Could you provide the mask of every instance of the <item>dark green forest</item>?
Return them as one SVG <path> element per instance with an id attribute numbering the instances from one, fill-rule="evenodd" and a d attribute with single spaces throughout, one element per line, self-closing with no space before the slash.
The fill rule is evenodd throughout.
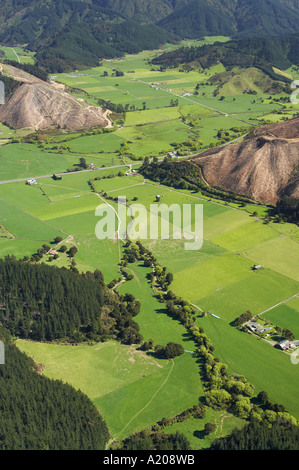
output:
<path id="1" fill-rule="evenodd" d="M 0 339 L 5 343 L 5 364 L 0 366 L 0 450 L 100 450 L 104 449 L 109 437 L 109 432 L 106 424 L 97 410 L 87 396 L 69 385 L 57 380 L 51 380 L 42 375 L 38 375 L 35 363 L 16 347 L 7 330 L 0 326 Z"/>
<path id="2" fill-rule="evenodd" d="M 102 341 L 108 339 L 116 339 L 126 344 L 138 344 L 142 340 L 137 323 L 133 320 L 133 316 L 139 313 L 135 299 L 125 300 L 121 297 L 111 292 L 104 283 L 102 273 L 98 270 L 93 273 L 89 272 L 82 274 L 63 268 L 49 266 L 44 263 L 38 264 L 17 260 L 9 256 L 0 261 L 0 323 L 10 331 L 12 335 L 22 338 L 40 341 L 61 341 L 74 343 L 89 340 Z"/>
<path id="3" fill-rule="evenodd" d="M 290 424 L 275 422 L 271 426 L 264 422 L 259 423 L 251 423 L 247 425 L 242 429 L 235 430 L 227 437 L 215 440 L 211 445 L 210 450 L 248 450 L 252 451 L 263 450 L 265 451 L 270 450 L 280 451 L 279 450 L 299 450 L 299 431 L 298 427 Z"/>

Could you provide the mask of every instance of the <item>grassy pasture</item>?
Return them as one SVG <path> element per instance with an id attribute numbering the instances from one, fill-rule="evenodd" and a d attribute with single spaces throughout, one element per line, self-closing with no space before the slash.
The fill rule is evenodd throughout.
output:
<path id="1" fill-rule="evenodd" d="M 253 261 L 257 264 L 265 265 L 269 268 L 293 279 L 299 282 L 299 272 L 298 268 L 299 264 L 299 254 L 298 243 L 282 235 L 271 240 L 269 240 L 254 247 L 246 252 L 245 256 Z"/>
<path id="2" fill-rule="evenodd" d="M 45 243 L 48 244 L 50 240 L 46 238 L 43 240 L 38 240 L 16 239 L 10 239 L 0 238 L 0 258 L 2 259 L 8 255 L 14 255 L 17 259 L 21 259 L 25 256 L 31 257 L 33 253 L 36 253 L 37 249 L 41 247 L 41 245 Z"/>
<path id="3" fill-rule="evenodd" d="M 112 153 L 120 149 L 120 145 L 124 140 L 118 136 L 114 133 L 107 133 L 105 134 L 101 134 L 86 136 L 79 137 L 68 142 L 68 146 L 70 147 L 71 151 L 76 152 L 82 154 L 89 154 L 93 153 L 98 154 L 101 152 L 108 153 Z"/>
<path id="4" fill-rule="evenodd" d="M 32 52 L 27 50 L 22 47 L 14 47 L 1 46 L 0 49 L 5 55 L 6 59 L 22 63 L 22 64 L 27 63 L 34 64 L 34 57 L 35 53 Z"/>
<path id="5" fill-rule="evenodd" d="M 162 108 L 139 111 L 127 113 L 126 115 L 125 126 L 129 126 L 145 124 L 162 121 L 169 120 L 179 119 L 181 116 L 179 109 L 176 107 L 168 107 L 166 108 Z"/>
<path id="6" fill-rule="evenodd" d="M 183 298 L 194 301 L 217 292 L 232 284 L 233 284 L 247 277 L 250 271 L 250 266 L 249 262 L 236 255 L 228 253 L 214 257 L 203 262 L 184 269 L 174 275 L 174 281 L 172 287 L 173 291 Z"/>
<path id="7" fill-rule="evenodd" d="M 227 231 L 211 240 L 215 244 L 219 245 L 228 250 L 235 252 L 243 252 L 260 244 L 279 237 L 279 235 L 270 227 L 263 225 L 259 219 L 253 219 L 255 220 L 250 220 L 245 224 L 231 230 Z"/>
<path id="8" fill-rule="evenodd" d="M 173 416 L 198 403 L 200 397 L 203 393 L 198 373 L 198 368 L 191 354 L 185 353 L 184 355 L 168 361 L 162 369 L 125 386 L 94 401 L 95 405 L 100 409 L 114 439 L 120 439 L 129 435 L 133 432 L 138 432 L 154 424 L 163 418 Z"/>
<path id="9" fill-rule="evenodd" d="M 45 205 L 49 203 L 49 199 L 45 196 L 38 185 L 32 186 L 28 185 L 27 186 L 24 181 L 21 182 L 12 183 L 4 184 L 0 185 L 0 197 L 4 199 L 9 203 L 22 209 L 26 209 L 28 206 L 32 206 Z"/>
<path id="10" fill-rule="evenodd" d="M 99 203 L 99 199 L 94 195 L 90 194 L 85 196 L 74 197 L 71 199 L 66 199 L 59 202 L 50 204 L 46 208 L 42 206 L 36 206 L 27 209 L 30 213 L 41 220 L 48 220 L 81 213 L 82 212 L 86 212 L 95 209 Z"/>
<path id="11" fill-rule="evenodd" d="M 1 206 L 1 224 L 17 238 L 40 240 L 52 240 L 59 234 L 60 230 L 53 225 L 42 221 L 17 207 L 1 199 L 0 198 Z"/>
<path id="12" fill-rule="evenodd" d="M 33 358 L 35 362 L 44 365 L 43 374 L 49 378 L 58 379 L 69 383 L 86 394 L 93 400 L 122 387 L 141 378 L 157 371 L 161 368 L 162 361 L 157 360 L 131 347 L 126 346 L 114 341 L 91 345 L 81 345 L 75 346 L 39 343 L 22 340 L 17 340 L 17 347 Z"/>
<path id="13" fill-rule="evenodd" d="M 172 150 L 171 144 L 174 140 L 182 142 L 188 138 L 189 127 L 176 120 L 174 121 L 167 121 L 159 123 L 145 124 L 141 126 L 127 127 L 121 129 L 115 132 L 117 135 L 125 139 L 127 139 L 129 151 L 130 152 L 138 156 L 155 156 L 160 153 L 164 154 L 171 150 Z"/>
<path id="14" fill-rule="evenodd" d="M 66 171 L 73 163 L 78 163 L 78 158 L 71 156 L 67 157 L 64 155 L 44 152 L 42 151 L 32 144 L 9 144 L 1 148 L 0 169 L 0 180 L 11 180 L 21 178 L 28 178 L 45 175 L 49 175 Z"/>
<path id="15" fill-rule="evenodd" d="M 201 296 L 201 291 L 193 293 L 195 303 L 205 310 L 220 316 L 230 323 L 237 317 L 249 309 L 255 315 L 290 297 L 298 292 L 298 284 L 294 281 L 266 268 L 258 272 L 248 272 L 248 276 L 243 278 L 212 292 L 206 296 Z M 209 278 L 207 278 L 208 288 L 210 285 Z"/>

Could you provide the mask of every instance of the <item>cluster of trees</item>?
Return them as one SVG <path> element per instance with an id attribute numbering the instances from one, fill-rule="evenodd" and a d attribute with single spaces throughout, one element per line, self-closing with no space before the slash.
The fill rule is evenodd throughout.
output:
<path id="1" fill-rule="evenodd" d="M 234 325 L 238 327 L 243 325 L 245 323 L 249 321 L 253 318 L 253 314 L 249 311 L 246 311 L 237 318 L 236 319 L 234 322 Z"/>
<path id="2" fill-rule="evenodd" d="M 184 353 L 184 349 L 182 345 L 173 342 L 169 342 L 166 346 L 162 346 L 158 345 L 155 348 L 155 353 L 156 357 L 163 359 L 172 359 L 183 354 Z"/>
<path id="3" fill-rule="evenodd" d="M 0 74 L 0 79 L 4 84 L 5 93 L 5 97 L 6 99 L 10 97 L 14 92 L 21 84 L 22 83 L 18 81 L 6 76 L 1 73 Z"/>
<path id="4" fill-rule="evenodd" d="M 128 112 L 133 112 L 139 110 L 145 110 L 146 108 L 146 102 L 142 102 L 142 107 L 138 108 L 133 104 L 129 104 L 129 103 L 123 105 L 122 103 L 116 104 L 110 101 L 102 100 L 104 99 L 99 99 L 97 104 L 101 107 L 108 109 L 117 114 L 124 114 Z"/>
<path id="5" fill-rule="evenodd" d="M 285 218 L 288 222 L 292 222 L 298 224 L 299 222 L 299 198 L 284 196 L 277 203 L 276 208 L 278 215 L 279 215 Z"/>
<path id="6" fill-rule="evenodd" d="M 53 380 L 37 373 L 37 365 L 26 354 L 21 352 L 15 345 L 6 329 L 0 326 L 0 339 L 5 343 L 5 365 L 0 366 L 0 393 L 1 397 L 0 406 L 0 450 L 104 450 L 109 437 L 109 432 L 105 422 L 88 397 L 80 391 L 76 391 L 72 386 L 57 380 Z"/>
<path id="7" fill-rule="evenodd" d="M 102 333 L 100 317 L 105 297 L 105 287 L 101 273 L 93 273 L 82 275 L 72 272 L 65 268 L 51 267 L 45 264 L 33 264 L 15 259 L 9 256 L 0 261 L 0 302 L 2 306 L 0 314 L 0 321 L 14 335 L 39 341 L 51 341 L 61 339 L 78 342 L 86 338 L 98 337 Z"/>
<path id="8" fill-rule="evenodd" d="M 161 162 L 154 158 L 150 163 L 148 157 L 146 157 L 142 165 L 138 171 L 145 177 L 158 182 L 167 186 L 171 186 L 180 189 L 197 189 L 198 185 L 201 185 L 201 175 L 199 167 L 196 166 L 187 161 L 178 161 L 174 162 L 167 157 Z"/>
<path id="9" fill-rule="evenodd" d="M 42 260 L 43 260 L 44 257 L 51 249 L 50 245 L 44 244 L 39 248 L 38 248 L 36 253 L 32 254 L 30 257 L 26 256 L 23 257 L 23 261 L 33 263 L 37 263 Z M 78 248 L 74 245 L 72 246 L 68 249 L 66 245 L 61 245 L 59 248 L 59 252 L 62 253 L 68 252 L 67 253 L 71 259 L 72 257 L 72 262 L 74 262 L 74 260 L 73 259 L 78 252 Z M 59 258 L 59 254 L 57 253 L 53 255 L 50 255 L 48 259 L 49 261 L 53 261 L 53 259 L 57 259 Z M 60 243 L 62 241 L 62 237 L 56 237 L 54 241 L 56 245 Z"/>

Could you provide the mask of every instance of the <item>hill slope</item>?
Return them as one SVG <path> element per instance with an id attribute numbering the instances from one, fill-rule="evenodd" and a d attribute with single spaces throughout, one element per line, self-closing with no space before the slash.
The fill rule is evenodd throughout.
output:
<path id="1" fill-rule="evenodd" d="M 155 49 L 164 43 L 185 38 L 199 38 L 206 35 L 224 35 L 238 38 L 283 35 L 299 32 L 299 15 L 298 0 L 128 0 L 124 1 L 116 0 L 0 0 L 0 43 L 9 45 L 28 44 L 29 49 L 36 51 L 39 62 L 53 72 L 60 71 L 85 65 L 97 65 L 100 58 L 116 57 L 124 53 L 137 52 L 146 49 Z"/>
<path id="2" fill-rule="evenodd" d="M 20 82 L 20 86 L 15 91 L 5 104 L 0 107 L 0 121 L 5 122 L 15 128 L 33 127 L 36 129 L 44 129 L 52 126 L 57 127 L 76 130 L 101 126 L 105 127 L 110 124 L 102 108 L 99 108 L 88 105 L 84 100 L 79 100 L 63 90 L 42 80 L 14 67 L 7 65 L 3 65 L 2 68 L 3 73 Z"/>
<path id="3" fill-rule="evenodd" d="M 188 5 L 176 10 L 167 17 L 158 22 L 158 25 L 181 37 L 193 38 L 197 38 L 203 35 L 226 35 L 240 37 L 254 37 L 261 36 L 290 34 L 298 31 L 298 24 L 299 14 L 297 1 L 275 0 L 191 0 Z"/>
<path id="4" fill-rule="evenodd" d="M 203 175 L 208 184 L 238 193 L 268 204 L 274 204 L 285 195 L 299 198 L 299 176 L 298 172 L 299 158 L 299 117 L 290 121 L 261 127 L 254 132 L 253 136 L 244 142 L 212 149 L 190 160 L 202 168 Z"/>

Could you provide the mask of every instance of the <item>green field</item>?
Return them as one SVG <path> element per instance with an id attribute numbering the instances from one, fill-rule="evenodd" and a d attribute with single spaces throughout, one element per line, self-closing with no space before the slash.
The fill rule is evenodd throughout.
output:
<path id="1" fill-rule="evenodd" d="M 34 55 L 36 54 L 22 47 L 12 47 L 0 46 L 0 51 L 2 51 L 5 56 L 6 59 L 10 60 L 24 64 L 27 63 L 34 64 Z"/>
<path id="2" fill-rule="evenodd" d="M 135 382 L 95 400 L 95 404 L 99 407 L 109 427 L 114 439 L 120 439 L 129 435 L 133 432 L 141 431 L 146 428 L 165 417 L 174 415 L 181 412 L 197 403 L 202 392 L 201 384 L 198 374 L 197 365 L 190 354 L 186 353 L 184 355 L 168 362 L 168 364 L 160 370 L 147 377 L 143 377 L 139 382 Z"/>
<path id="3" fill-rule="evenodd" d="M 94 400 L 136 381 L 145 376 L 153 374 L 161 369 L 163 362 L 156 360 L 132 347 L 125 346 L 115 341 L 111 341 L 104 343 L 96 344 L 92 346 L 84 345 L 76 347 L 65 345 L 58 345 L 32 342 L 18 339 L 17 344 L 20 350 L 25 352 L 33 358 L 35 362 L 44 366 L 42 371 L 45 376 L 68 382 Z"/>

